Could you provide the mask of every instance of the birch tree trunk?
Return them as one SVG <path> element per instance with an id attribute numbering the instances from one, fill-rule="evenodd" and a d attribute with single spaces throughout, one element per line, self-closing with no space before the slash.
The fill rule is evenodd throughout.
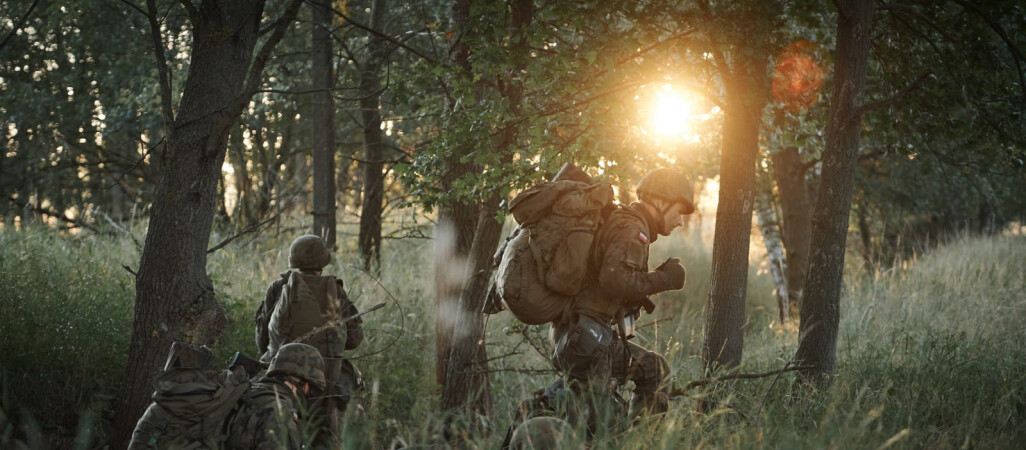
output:
<path id="1" fill-rule="evenodd" d="M 790 315 L 789 309 L 788 288 L 786 275 L 787 267 L 780 230 L 772 204 L 773 197 L 770 185 L 765 188 L 760 188 L 756 196 L 756 215 L 766 251 L 770 272 L 776 286 L 776 295 L 778 306 L 778 314 L 782 323 L 787 321 Z"/>

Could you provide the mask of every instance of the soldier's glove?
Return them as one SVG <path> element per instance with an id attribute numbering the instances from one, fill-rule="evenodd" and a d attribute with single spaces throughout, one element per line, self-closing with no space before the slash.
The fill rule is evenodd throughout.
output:
<path id="1" fill-rule="evenodd" d="M 685 268 L 681 265 L 679 258 L 670 258 L 655 269 L 654 273 L 660 281 L 660 287 L 659 291 L 670 290 L 678 290 L 684 287 L 686 276 Z"/>

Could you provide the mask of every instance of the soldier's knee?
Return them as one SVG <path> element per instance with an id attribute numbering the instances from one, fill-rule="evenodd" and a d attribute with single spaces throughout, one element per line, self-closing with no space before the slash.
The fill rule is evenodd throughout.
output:
<path id="1" fill-rule="evenodd" d="M 650 352 L 641 357 L 638 362 L 636 375 L 634 380 L 639 389 L 654 390 L 668 377 L 670 370 L 669 365 L 665 358 L 658 354 Z"/>

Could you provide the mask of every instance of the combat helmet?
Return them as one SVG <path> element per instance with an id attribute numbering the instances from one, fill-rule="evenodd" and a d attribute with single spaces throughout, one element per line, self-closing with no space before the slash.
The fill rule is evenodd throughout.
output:
<path id="1" fill-rule="evenodd" d="M 289 255 L 289 264 L 291 268 L 306 269 L 320 269 L 329 264 L 331 259 L 331 253 L 327 246 L 319 236 L 313 235 L 304 235 L 297 238 L 291 243 Z"/>
<path id="2" fill-rule="evenodd" d="M 269 376 L 279 375 L 294 376 L 300 378 L 321 390 L 325 389 L 326 383 L 324 368 L 324 361 L 318 350 L 312 346 L 300 343 L 290 343 L 281 347 L 270 363 L 267 374 Z"/>
<path id="3" fill-rule="evenodd" d="M 648 173 L 638 183 L 636 190 L 638 197 L 642 199 L 652 196 L 662 198 L 670 201 L 683 203 L 685 207 L 684 214 L 692 214 L 696 208 L 693 202 L 693 187 L 690 181 L 682 174 L 674 170 L 666 168 L 659 168 Z"/>

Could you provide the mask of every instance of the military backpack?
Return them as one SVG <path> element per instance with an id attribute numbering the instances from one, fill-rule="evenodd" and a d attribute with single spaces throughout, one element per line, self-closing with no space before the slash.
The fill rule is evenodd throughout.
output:
<path id="1" fill-rule="evenodd" d="M 275 355 L 281 346 L 293 342 L 299 342 L 311 345 L 318 349 L 324 358 L 341 358 L 346 345 L 346 334 L 342 327 L 339 300 L 338 285 L 334 277 L 297 272 L 291 272 L 270 317 L 268 324 L 269 339 L 268 354 Z"/>
<path id="2" fill-rule="evenodd" d="M 510 211 L 519 225 L 511 233 L 495 256 L 498 266 L 493 292 L 501 300 L 502 306 L 511 311 L 517 319 L 527 324 L 544 324 L 557 319 L 568 306 L 573 297 L 582 290 L 588 266 L 588 260 L 596 232 L 601 224 L 604 212 L 613 207 L 613 193 L 611 185 L 606 182 L 591 183 L 569 180 L 561 180 L 540 184 L 517 195 L 510 203 Z M 485 312 L 498 312 L 497 308 Z"/>
<path id="3" fill-rule="evenodd" d="M 195 346 L 177 342 L 172 345 L 172 349 L 164 369 L 154 380 L 153 400 L 137 423 L 128 450 L 159 449 L 222 449 L 227 439 L 228 428 L 241 399 L 250 387 L 249 379 L 241 368 L 233 371 L 218 369 L 211 351 L 203 346 Z"/>

